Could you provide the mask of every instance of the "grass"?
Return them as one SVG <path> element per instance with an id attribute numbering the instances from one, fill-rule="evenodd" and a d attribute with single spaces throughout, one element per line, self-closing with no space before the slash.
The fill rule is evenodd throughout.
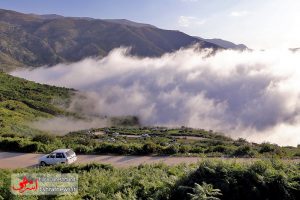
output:
<path id="1" fill-rule="evenodd" d="M 36 120 L 40 118 L 48 118 L 59 115 L 71 115 L 61 107 L 67 104 L 74 91 L 69 89 L 45 85 L 39 84 L 19 78 L 14 77 L 0 72 L 0 134 L 20 134 L 31 135 L 35 133 L 42 133 L 40 131 L 28 126 L 28 122 Z"/>

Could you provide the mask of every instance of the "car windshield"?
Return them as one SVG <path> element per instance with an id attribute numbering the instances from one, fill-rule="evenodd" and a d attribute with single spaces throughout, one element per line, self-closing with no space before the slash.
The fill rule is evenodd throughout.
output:
<path id="1" fill-rule="evenodd" d="M 74 153 L 75 155 L 75 152 L 71 150 L 70 150 L 66 152 L 67 157 L 69 157 L 73 155 Z"/>

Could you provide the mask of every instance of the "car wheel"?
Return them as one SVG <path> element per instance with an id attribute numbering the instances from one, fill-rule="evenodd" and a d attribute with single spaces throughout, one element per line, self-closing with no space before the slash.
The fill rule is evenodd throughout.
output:
<path id="1" fill-rule="evenodd" d="M 39 164 L 42 166 L 46 166 L 47 164 L 43 161 Z"/>

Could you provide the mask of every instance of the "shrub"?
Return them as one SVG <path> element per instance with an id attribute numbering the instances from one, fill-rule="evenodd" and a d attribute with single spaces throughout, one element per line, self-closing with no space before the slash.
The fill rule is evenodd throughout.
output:
<path id="1" fill-rule="evenodd" d="M 229 155 L 233 153 L 234 149 L 232 146 L 221 145 L 217 145 L 217 146 L 210 147 L 208 151 L 207 150 L 208 154 L 210 152 L 220 153 Z"/>
<path id="2" fill-rule="evenodd" d="M 146 154 L 151 154 L 156 152 L 157 150 L 157 145 L 152 142 L 151 142 L 144 144 L 142 148 L 143 153 Z"/>
<path id="3" fill-rule="evenodd" d="M 36 142 L 29 142 L 24 144 L 23 143 L 21 150 L 22 152 L 33 153 L 31 152 L 36 152 L 40 149 L 39 146 L 40 144 Z"/>
<path id="4" fill-rule="evenodd" d="M 268 144 L 270 143 L 264 143 L 260 145 L 259 153 L 266 153 L 273 152 L 275 150 L 274 145 Z"/>
<path id="5" fill-rule="evenodd" d="M 48 153 L 53 150 L 48 146 L 50 145 L 46 145 L 41 143 L 38 145 L 38 150 L 36 151 L 44 153 Z"/>
<path id="6" fill-rule="evenodd" d="M 191 148 L 192 149 L 188 152 L 193 153 L 204 153 L 205 149 L 201 147 L 195 147 Z"/>
<path id="7" fill-rule="evenodd" d="M 125 116 L 123 117 L 112 117 L 110 120 L 111 125 L 114 126 L 138 126 L 140 125 L 139 118 L 135 116 Z"/>
<path id="8" fill-rule="evenodd" d="M 245 139 L 241 138 L 238 138 L 237 140 L 233 142 L 233 144 L 238 146 L 245 145 L 248 143 Z"/>
<path id="9" fill-rule="evenodd" d="M 188 194 L 191 198 L 191 200 L 219 200 L 218 196 L 222 195 L 221 191 L 218 189 L 214 189 L 212 184 L 206 184 L 204 181 L 201 186 L 197 183 L 195 183 L 195 185 L 193 189 L 193 193 L 188 193 Z"/>
<path id="10" fill-rule="evenodd" d="M 38 142 L 40 142 L 46 144 L 50 144 L 54 142 L 55 140 L 55 136 L 53 135 L 48 134 L 44 133 L 46 134 L 38 134 L 34 136 L 33 136 L 32 140 Z"/>
<path id="11" fill-rule="evenodd" d="M 65 165 L 63 164 L 54 166 L 54 170 L 55 170 L 62 173 L 73 173 L 88 172 L 92 170 L 112 170 L 114 169 L 111 165 L 107 164 L 89 163 L 90 164 L 82 165 L 77 165 L 71 164 L 73 165 Z"/>
<path id="12" fill-rule="evenodd" d="M 105 153 L 122 154 L 130 154 L 134 153 L 133 147 L 126 144 L 117 144 L 103 143 L 94 149 L 95 154 L 96 153 L 100 153 L 101 154 Z"/>
<path id="13" fill-rule="evenodd" d="M 6 139 L 0 140 L 0 146 L 1 150 L 14 151 L 19 151 L 21 148 L 21 143 L 22 143 L 21 139 L 14 139 L 8 138 L 10 139 Z"/>
<path id="14" fill-rule="evenodd" d="M 0 139 L 0 146 L 1 150 L 12 151 L 25 152 L 29 153 L 34 152 L 39 152 L 41 148 L 40 147 L 42 144 L 38 142 L 32 142 L 28 140 L 19 138 L 6 138 L 4 139 Z"/>
<path id="15" fill-rule="evenodd" d="M 191 146 L 185 145 L 181 145 L 179 148 L 179 153 L 189 153 L 191 149 Z"/>
<path id="16" fill-rule="evenodd" d="M 178 146 L 172 145 L 170 145 L 162 149 L 164 151 L 161 153 L 166 154 L 170 155 L 178 153 L 179 149 Z"/>
<path id="17" fill-rule="evenodd" d="M 235 151 L 233 155 L 236 156 L 251 157 L 252 157 L 256 154 L 254 152 L 249 145 L 244 145 L 242 146 L 241 146 L 237 149 Z"/>
<path id="18" fill-rule="evenodd" d="M 16 134 L 14 133 L 5 133 L 0 135 L 2 136 L 0 137 L 11 138 L 20 137 Z"/>
<path id="19" fill-rule="evenodd" d="M 294 153 L 293 157 L 300 157 L 300 152 L 298 153 Z"/>
<path id="20" fill-rule="evenodd" d="M 282 150 L 279 146 L 267 143 L 264 143 L 260 145 L 259 153 L 268 154 L 273 155 L 271 156 L 275 155 L 280 157 L 284 155 L 284 153 L 283 148 Z"/>
<path id="21" fill-rule="evenodd" d="M 88 147 L 83 145 L 76 145 L 74 149 L 75 152 L 79 154 L 83 154 L 90 153 L 91 152 L 91 148 Z"/>

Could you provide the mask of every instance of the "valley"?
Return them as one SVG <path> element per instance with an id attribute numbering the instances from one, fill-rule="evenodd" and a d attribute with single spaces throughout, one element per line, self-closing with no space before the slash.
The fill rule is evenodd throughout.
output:
<path id="1" fill-rule="evenodd" d="M 149 10 L 137 2 L 118 1 L 118 6 L 108 1 L 92 1 L 57 2 L 45 0 L 42 7 L 38 2 L 23 1 L 23 9 L 8 10 L 17 4 L 14 0 L 0 9 L 0 200 L 28 199 L 79 200 L 204 200 L 300 200 L 300 110 L 299 103 L 300 91 L 298 87 L 300 78 L 299 68 L 300 56 L 296 48 L 252 49 L 245 45 L 217 38 L 231 34 L 241 39 L 244 29 L 252 34 L 253 27 L 246 29 L 246 16 L 252 18 L 257 12 L 221 10 L 209 13 L 210 9 L 221 9 L 213 3 L 191 0 L 164 2 L 148 2 Z M 62 175 L 69 174 L 75 175 L 76 193 L 41 195 L 37 194 L 39 178 L 35 180 L 35 187 L 26 187 L 33 184 L 34 174 Z M 50 4 L 49 10 L 57 6 L 66 10 L 73 8 L 79 12 L 63 12 L 66 16 L 57 14 L 32 14 L 31 9 L 39 8 L 37 13 L 44 13 Z M 188 11 L 198 5 L 195 13 L 203 17 L 180 15 L 188 7 L 182 4 L 189 4 Z M 133 21 L 129 19 L 149 20 L 173 29 L 163 29 L 151 24 Z M 206 39 L 193 33 L 213 33 L 214 39 Z M 18 194 L 13 193 L 12 189 L 15 184 L 19 186 Z M 158 9 L 157 5 L 167 8 L 168 13 Z M 221 23 L 228 23 L 222 33 Z M 16 174 L 21 181 L 12 181 Z M 243 24 L 234 29 L 235 25 L 245 20 Z M 129 16 L 128 19 L 109 17 Z M 207 27 L 213 28 L 214 32 L 207 31 Z M 173 4 L 181 8 L 177 12 Z M 147 13 L 155 7 L 155 13 Z M 134 10 L 129 7 L 135 2 Z M 281 41 L 274 39 L 273 44 Z M 110 15 L 113 11 L 119 15 Z"/>

